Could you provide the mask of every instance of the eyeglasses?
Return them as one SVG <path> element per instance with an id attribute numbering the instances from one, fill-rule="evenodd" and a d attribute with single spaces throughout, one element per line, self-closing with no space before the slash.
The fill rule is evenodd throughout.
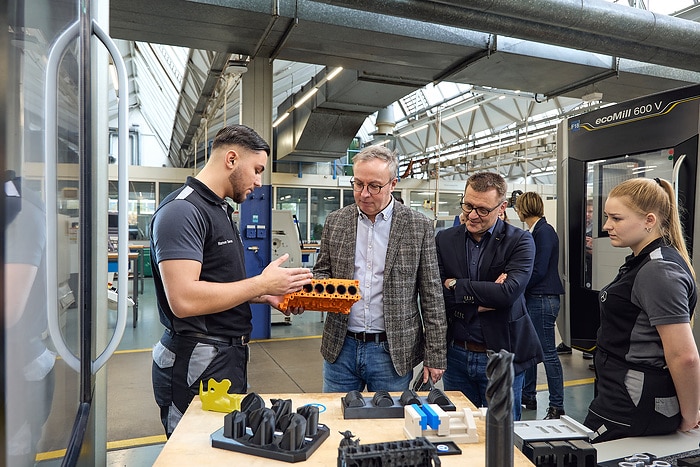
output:
<path id="1" fill-rule="evenodd" d="M 496 209 L 500 207 L 503 202 L 502 200 L 498 205 L 494 207 L 489 209 L 484 207 L 476 207 L 469 203 L 465 203 L 461 202 L 459 203 L 463 212 L 468 215 L 473 211 L 476 211 L 476 214 L 480 217 L 485 217 L 487 216 Z"/>
<path id="2" fill-rule="evenodd" d="M 369 194 L 376 195 L 380 193 L 383 187 L 389 184 L 394 179 L 391 179 L 383 185 L 369 184 L 366 185 L 362 183 L 358 182 L 351 178 L 350 183 L 354 192 L 361 193 L 366 187 Z"/>

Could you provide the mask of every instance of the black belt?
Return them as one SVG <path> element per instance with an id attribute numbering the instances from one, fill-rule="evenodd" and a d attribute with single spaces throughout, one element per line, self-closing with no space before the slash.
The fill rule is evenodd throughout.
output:
<path id="1" fill-rule="evenodd" d="M 250 340 L 250 335 L 235 336 L 231 337 L 214 335 L 210 335 L 193 331 L 183 331 L 176 333 L 168 329 L 170 336 L 176 335 L 206 342 L 212 342 L 227 345 L 247 345 Z"/>
<path id="2" fill-rule="evenodd" d="M 481 353 L 486 353 L 487 349 L 486 345 L 482 343 L 471 342 L 458 340 L 452 340 L 453 345 L 472 352 Z"/>
<path id="3" fill-rule="evenodd" d="M 373 342 L 378 343 L 387 341 L 387 337 L 386 332 L 372 333 L 358 332 L 347 331 L 347 336 L 355 339 L 362 342 Z"/>

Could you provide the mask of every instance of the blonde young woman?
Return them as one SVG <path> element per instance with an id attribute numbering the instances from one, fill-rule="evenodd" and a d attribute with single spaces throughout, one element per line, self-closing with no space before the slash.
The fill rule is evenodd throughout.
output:
<path id="1" fill-rule="evenodd" d="M 688 431 L 697 427 L 700 420 L 700 359 L 691 329 L 690 322 L 697 299 L 695 277 L 684 241 L 673 189 L 668 181 L 657 179 L 635 178 L 624 182 L 612 189 L 605 204 L 604 214 L 607 218 L 603 227 L 608 233 L 612 246 L 632 249 L 614 281 L 600 291 L 599 300 L 601 318 L 595 357 L 596 381 L 596 395 L 590 406 L 584 424 L 595 431 L 593 443 L 626 437 L 667 434 L 676 431 Z"/>

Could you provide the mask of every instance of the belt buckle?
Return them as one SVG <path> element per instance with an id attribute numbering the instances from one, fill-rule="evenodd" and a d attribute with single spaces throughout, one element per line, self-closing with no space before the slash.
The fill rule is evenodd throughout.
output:
<path id="1" fill-rule="evenodd" d="M 243 336 L 240 336 L 240 343 L 243 347 L 244 346 L 248 345 L 249 341 L 249 336 L 245 335 L 241 335 Z"/>

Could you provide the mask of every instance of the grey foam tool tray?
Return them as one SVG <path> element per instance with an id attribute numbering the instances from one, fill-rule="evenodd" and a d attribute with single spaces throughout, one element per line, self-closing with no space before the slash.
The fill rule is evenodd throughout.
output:
<path id="1" fill-rule="evenodd" d="M 369 397 L 361 396 L 364 401 L 364 405 L 360 407 L 351 407 L 347 401 L 347 395 L 341 398 L 341 406 L 344 419 L 359 419 L 404 418 L 404 406 L 401 402 L 401 396 L 391 396 L 392 405 L 386 406 L 376 406 L 373 402 L 373 397 Z M 456 411 L 455 405 L 445 395 L 445 402 L 438 404 L 444 411 Z M 410 403 L 417 403 L 420 405 L 438 402 L 430 402 L 427 396 L 423 396 L 417 395 L 418 400 Z"/>

